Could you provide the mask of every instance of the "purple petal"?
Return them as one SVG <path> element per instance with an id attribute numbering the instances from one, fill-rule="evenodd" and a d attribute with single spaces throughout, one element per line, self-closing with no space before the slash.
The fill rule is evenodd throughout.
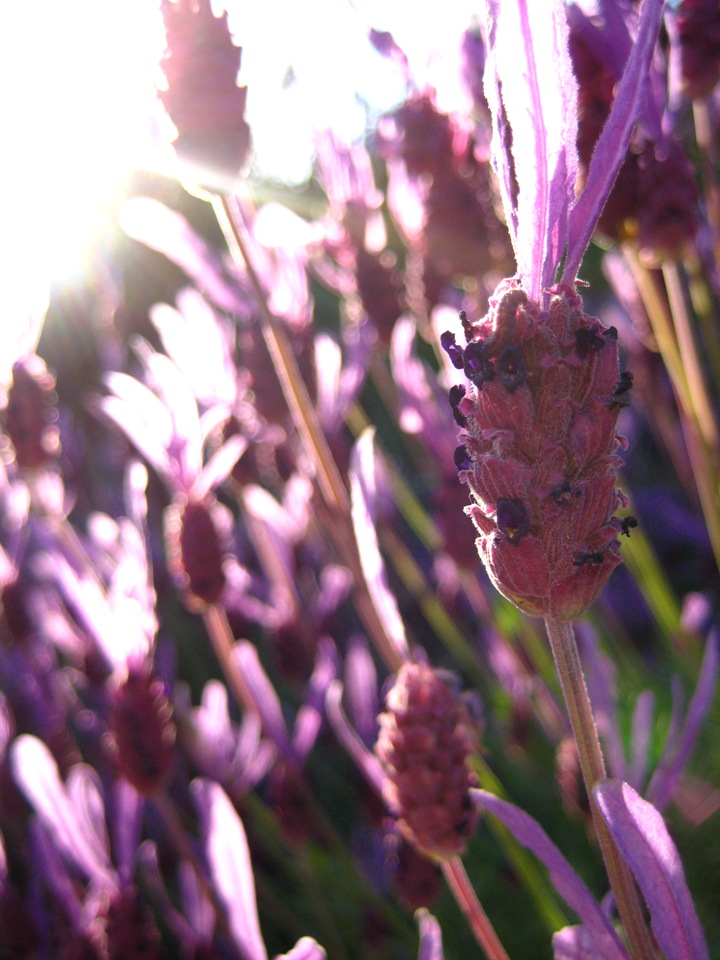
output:
<path id="1" fill-rule="evenodd" d="M 676 744 L 669 757 L 664 752 L 649 786 L 647 795 L 661 812 L 667 806 L 688 762 L 702 723 L 712 703 L 720 658 L 720 645 L 716 631 L 712 631 L 709 635 L 698 682 L 689 706 L 685 721 Z"/>
<path id="2" fill-rule="evenodd" d="M 313 746 L 320 730 L 324 715 L 325 694 L 329 685 L 336 677 L 338 670 L 338 656 L 334 643 L 327 637 L 319 641 L 314 670 L 308 684 L 304 704 L 298 711 L 292 737 L 292 751 L 299 765 L 303 765 Z"/>
<path id="3" fill-rule="evenodd" d="M 247 448 L 249 443 L 243 435 L 238 434 L 229 438 L 211 458 L 199 474 L 190 491 L 190 496 L 199 500 L 216 487 L 223 483 Z"/>
<path id="4" fill-rule="evenodd" d="M 281 705 L 274 688 L 261 664 L 255 647 L 247 641 L 241 641 L 235 644 L 233 655 L 241 671 L 246 684 L 250 691 L 266 732 L 274 741 L 280 752 L 289 757 L 291 753 L 288 731 L 283 717 Z"/>
<path id="5" fill-rule="evenodd" d="M 93 768 L 85 764 L 78 764 L 72 768 L 67 778 L 66 787 L 68 798 L 74 810 L 79 825 L 88 841 L 94 848 L 99 859 L 110 862 L 110 849 L 105 819 L 105 806 L 100 790 L 99 776 Z"/>
<path id="6" fill-rule="evenodd" d="M 586 928 L 580 925 L 566 927 L 555 933 L 552 939 L 554 960 L 597 960 L 600 956 L 596 948 L 592 937 Z"/>
<path id="7" fill-rule="evenodd" d="M 192 230 L 185 219 L 156 200 L 138 197 L 130 200 L 123 207 L 120 218 L 123 229 L 127 235 L 162 253 L 179 266 L 218 307 L 229 312 L 245 316 L 249 313 L 247 301 L 240 290 L 234 288 L 224 277 L 221 263 L 213 249 L 197 234 Z"/>
<path id="8" fill-rule="evenodd" d="M 627 784 L 617 780 L 608 780 L 597 784 L 593 791 L 598 808 L 609 828 L 623 857 L 632 870 L 650 910 L 652 928 L 658 943 L 668 960 L 708 960 L 707 945 L 686 884 L 681 861 L 660 813 L 649 803 L 644 800 Z"/>
<path id="9" fill-rule="evenodd" d="M 355 635 L 350 640 L 345 660 L 345 697 L 353 724 L 366 746 L 371 747 L 377 739 L 378 725 L 378 680 L 374 661 L 366 640 L 361 635 Z"/>
<path id="10" fill-rule="evenodd" d="M 277 956 L 274 960 L 325 960 L 327 955 L 325 950 L 312 938 L 308 937 L 302 937 L 293 948 L 286 954 Z"/>
<path id="11" fill-rule="evenodd" d="M 331 683 L 326 694 L 326 715 L 340 743 L 350 756 L 366 779 L 379 796 L 383 796 L 383 786 L 386 778 L 380 762 L 366 747 L 356 732 L 352 729 L 342 708 L 341 703 L 343 688 L 341 682 L 336 680 Z"/>
<path id="12" fill-rule="evenodd" d="M 628 780 L 635 789 L 640 790 L 644 782 L 647 768 L 648 754 L 654 716 L 655 698 L 651 691 L 643 691 L 638 696 L 632 717 L 631 740 L 631 761 L 628 773 Z"/>
<path id="13" fill-rule="evenodd" d="M 220 899 L 226 909 L 231 933 L 246 960 L 267 960 L 267 954 L 260 930 L 255 895 L 254 880 L 246 836 L 241 820 L 227 796 L 219 785 L 205 779 L 195 779 L 190 786 L 198 809 L 202 828 L 206 854 L 214 884 Z"/>
<path id="14" fill-rule="evenodd" d="M 140 839 L 145 800 L 132 785 L 123 777 L 119 777 L 113 788 L 113 844 L 121 883 L 128 884 L 132 882 Z"/>
<path id="15" fill-rule="evenodd" d="M 324 567 L 320 575 L 318 592 L 312 603 L 312 615 L 316 622 L 322 622 L 336 611 L 338 607 L 347 597 L 352 585 L 352 574 L 347 568 L 339 565 L 330 564 Z"/>
<path id="16" fill-rule="evenodd" d="M 212 938 L 215 926 L 215 912 L 208 898 L 201 887 L 194 869 L 188 861 L 182 861 L 178 868 L 178 877 L 181 901 L 184 915 L 193 931 L 202 943 L 209 943 Z"/>
<path id="17" fill-rule="evenodd" d="M 22 735 L 15 740 L 10 751 L 10 762 L 13 778 L 34 810 L 60 852 L 81 870 L 88 877 L 107 887 L 113 888 L 117 882 L 106 854 L 92 833 L 87 833 L 69 797 L 58 771 L 57 765 L 51 753 L 42 741 L 30 735 Z"/>
<path id="18" fill-rule="evenodd" d="M 552 283 L 566 244 L 569 211 L 573 202 L 577 167 L 577 88 L 568 51 L 568 30 L 563 3 L 559 0 L 539 3 L 528 0 L 488 0 L 488 61 L 486 71 L 486 93 L 494 118 L 493 159 L 499 175 L 504 205 L 511 231 L 519 273 L 529 297 L 536 302 Z M 510 126 L 512 138 L 512 160 L 508 154 L 505 122 Z M 516 205 L 511 181 L 513 169 L 519 190 Z"/>
<path id="19" fill-rule="evenodd" d="M 625 157 L 633 128 L 650 93 L 647 82 L 662 12 L 663 0 L 644 0 L 639 22 L 637 37 L 621 80 L 610 115 L 595 147 L 584 191 L 570 214 L 567 259 L 562 282 L 570 284 L 574 282 L 583 256 L 603 207 Z"/>
<path id="20" fill-rule="evenodd" d="M 387 635 L 400 658 L 404 661 L 410 657 L 403 623 L 394 597 L 387 584 L 383 559 L 380 553 L 374 522 L 376 491 L 374 450 L 374 428 L 367 428 L 360 437 L 353 448 L 349 472 L 351 484 L 352 518 L 363 574 L 373 603 Z"/>
<path id="21" fill-rule="evenodd" d="M 436 918 L 423 908 L 416 911 L 415 916 L 419 926 L 420 942 L 418 960 L 443 960 L 442 935 L 440 926 Z"/>
<path id="22" fill-rule="evenodd" d="M 592 938 L 596 951 L 607 960 L 629 960 L 628 954 L 609 920 L 584 883 L 535 820 L 523 811 L 483 790 L 471 790 L 476 801 L 504 823 L 520 843 L 532 851 L 548 869 L 553 884 L 558 892 L 578 915 Z"/>

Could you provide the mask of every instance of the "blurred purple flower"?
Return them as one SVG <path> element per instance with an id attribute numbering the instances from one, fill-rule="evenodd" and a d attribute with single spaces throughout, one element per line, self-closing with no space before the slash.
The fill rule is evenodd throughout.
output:
<path id="1" fill-rule="evenodd" d="M 225 908 L 230 931 L 245 960 L 267 960 L 267 953 L 260 929 L 255 896 L 254 880 L 246 836 L 241 820 L 227 796 L 219 785 L 208 780 L 196 779 L 190 786 L 198 809 L 205 852 L 213 882 L 219 898 Z M 303 936 L 289 953 L 275 960 L 325 960 L 325 951 L 311 938 Z"/>

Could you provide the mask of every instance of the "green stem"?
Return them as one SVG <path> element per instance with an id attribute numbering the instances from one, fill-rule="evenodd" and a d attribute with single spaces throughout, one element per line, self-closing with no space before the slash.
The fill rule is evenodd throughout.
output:
<path id="1" fill-rule="evenodd" d="M 577 747 L 583 778 L 591 806 L 594 824 L 617 905 L 635 960 L 654 960 L 655 953 L 651 939 L 643 918 L 642 906 L 632 876 L 595 804 L 592 789 L 597 782 L 606 778 L 605 766 L 583 674 L 572 623 L 562 623 L 548 617 L 545 622 L 568 711 L 571 726 Z"/>
<path id="2" fill-rule="evenodd" d="M 391 672 L 397 671 L 404 662 L 388 636 L 370 597 L 361 569 L 350 514 L 349 497 L 309 397 L 291 346 L 282 324 L 269 308 L 266 293 L 255 269 L 250 251 L 251 243 L 240 203 L 234 196 L 214 197 L 213 206 L 231 251 L 239 265 L 245 269 L 257 302 L 263 335 L 293 420 L 307 454 L 314 466 L 317 480 L 328 514 L 325 526 L 342 561 L 353 574 L 355 606 L 375 646 Z"/>
<path id="3" fill-rule="evenodd" d="M 443 862 L 442 868 L 447 882 L 459 906 L 466 918 L 478 942 L 489 960 L 510 960 L 494 929 L 483 909 L 468 878 L 464 867 L 459 857 L 455 857 L 450 860 Z"/>

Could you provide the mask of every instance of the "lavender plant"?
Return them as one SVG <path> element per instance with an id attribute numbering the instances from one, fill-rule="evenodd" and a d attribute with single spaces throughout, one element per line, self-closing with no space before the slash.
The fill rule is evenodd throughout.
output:
<path id="1" fill-rule="evenodd" d="M 709 960 L 720 944 L 715 869 L 718 857 L 717 634 L 714 624 L 720 546 L 717 315 L 720 222 L 717 17 L 711 3 L 603 0 L 599 4 L 488 0 L 484 17 L 456 37 L 454 93 L 440 92 L 390 34 L 370 29 L 367 40 L 404 83 L 404 101 L 370 124 L 364 143 L 344 143 L 337 130 L 316 131 L 317 173 L 303 191 L 274 190 L 270 204 L 254 171 L 238 43 L 209 0 L 162 0 L 167 44 L 161 100 L 176 128 L 175 146 L 185 186 L 146 171 L 120 212 L 116 246 L 80 297 L 54 294 L 42 337 L 35 307 L 6 344 L 0 386 L 0 956 L 12 958 L 403 959 L 512 958 Z M 85 311 L 92 336 L 67 350 L 67 303 Z"/>

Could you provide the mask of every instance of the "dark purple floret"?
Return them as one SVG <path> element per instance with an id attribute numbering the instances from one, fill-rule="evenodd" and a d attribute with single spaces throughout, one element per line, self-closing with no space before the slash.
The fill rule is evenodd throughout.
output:
<path id="1" fill-rule="evenodd" d="M 464 358 L 463 349 L 456 344 L 455 336 L 451 331 L 447 331 L 442 334 L 440 339 L 441 345 L 450 358 L 453 365 L 456 369 L 463 369 L 464 365 Z"/>
<path id="2" fill-rule="evenodd" d="M 466 340 L 469 343 L 473 338 L 475 332 L 472 323 L 468 320 L 467 315 L 465 310 L 461 310 L 459 316 L 463 328 Z"/>
<path id="3" fill-rule="evenodd" d="M 480 390 L 484 382 L 491 380 L 494 376 L 494 371 L 490 363 L 485 354 L 483 345 L 477 341 L 473 341 L 465 348 L 464 355 L 464 370 L 466 377 L 472 381 Z"/>
<path id="4" fill-rule="evenodd" d="M 562 483 L 550 491 L 550 496 L 556 504 L 561 505 L 569 502 L 572 498 L 572 491 L 568 480 L 564 479 Z"/>
<path id="5" fill-rule="evenodd" d="M 595 353 L 604 347 L 605 343 L 598 335 L 599 328 L 581 328 L 575 331 L 576 345 L 576 354 L 580 359 L 584 359 L 590 353 Z"/>
<path id="6" fill-rule="evenodd" d="M 616 326 L 611 326 L 603 331 L 602 334 L 607 340 L 613 341 L 617 341 L 618 337 L 618 332 Z"/>
<path id="7" fill-rule="evenodd" d="M 620 378 L 612 394 L 612 396 L 618 397 L 632 389 L 634 376 L 631 371 L 625 371 L 620 374 Z"/>
<path id="8" fill-rule="evenodd" d="M 496 521 L 499 531 L 504 534 L 511 543 L 518 544 L 522 537 L 529 532 L 529 518 L 523 502 L 518 498 L 499 498 L 497 506 Z"/>
<path id="9" fill-rule="evenodd" d="M 458 470 L 470 470 L 472 462 L 466 445 L 461 445 L 454 450 L 454 461 Z"/>
<path id="10" fill-rule="evenodd" d="M 462 385 L 455 385 L 449 389 L 449 401 L 452 408 L 455 409 L 464 397 L 466 393 L 466 388 Z"/>
<path id="11" fill-rule="evenodd" d="M 514 346 L 508 346 L 501 352 L 496 365 L 496 370 L 498 377 L 508 391 L 512 392 L 526 380 L 527 370 L 524 357 L 520 349 Z"/>
<path id="12" fill-rule="evenodd" d="M 621 520 L 621 534 L 630 537 L 630 529 L 636 528 L 638 526 L 638 522 L 636 518 L 632 516 L 628 516 Z"/>
<path id="13" fill-rule="evenodd" d="M 589 553 L 580 551 L 576 553 L 575 558 L 573 562 L 573 566 L 580 567 L 587 565 L 601 565 L 604 561 L 604 555 L 600 552 L 593 552 Z"/>

